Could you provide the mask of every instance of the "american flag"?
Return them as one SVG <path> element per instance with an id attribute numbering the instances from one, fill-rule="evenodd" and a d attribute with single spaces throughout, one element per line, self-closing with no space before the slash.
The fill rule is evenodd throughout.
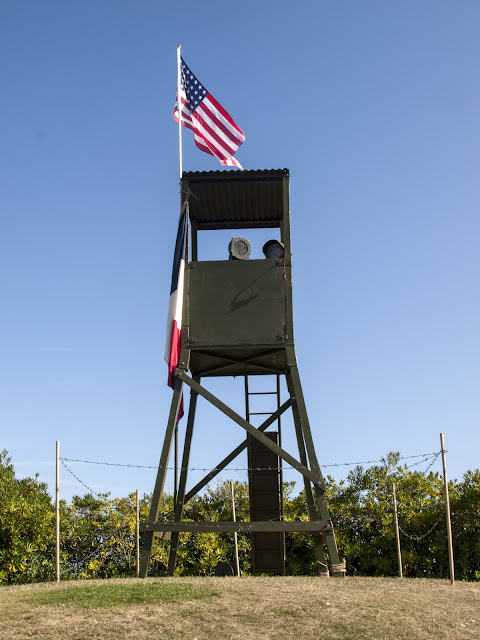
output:
<path id="1" fill-rule="evenodd" d="M 176 241 L 173 264 L 169 307 L 167 323 L 167 330 L 165 354 L 165 359 L 168 365 L 168 385 L 173 388 L 174 384 L 174 372 L 178 365 L 180 356 L 181 342 L 181 334 L 183 303 L 184 281 L 185 255 L 188 209 L 188 204 L 180 217 Z M 177 421 L 183 416 L 183 394 L 182 396 Z"/>
<path id="2" fill-rule="evenodd" d="M 226 111 L 197 79 L 182 58 L 181 61 L 181 84 L 180 88 L 181 104 L 181 125 L 190 128 L 193 132 L 195 144 L 201 150 L 218 158 L 221 164 L 227 166 L 232 166 L 242 169 L 240 163 L 233 157 L 239 147 L 245 140 L 245 135 Z M 174 111 L 174 118 L 178 123 L 178 94 Z"/>

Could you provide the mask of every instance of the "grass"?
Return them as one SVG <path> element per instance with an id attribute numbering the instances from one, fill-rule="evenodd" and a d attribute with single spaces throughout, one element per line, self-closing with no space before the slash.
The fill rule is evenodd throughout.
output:
<path id="1" fill-rule="evenodd" d="M 480 636 L 480 583 L 458 583 L 453 587 L 446 581 L 368 578 L 325 579 L 317 578 L 164 578 L 166 579 L 96 581 L 0 588 L 0 640 L 42 640 L 149 640 L 165 638 L 172 640 L 268 639 L 297 640 L 478 640 Z"/>

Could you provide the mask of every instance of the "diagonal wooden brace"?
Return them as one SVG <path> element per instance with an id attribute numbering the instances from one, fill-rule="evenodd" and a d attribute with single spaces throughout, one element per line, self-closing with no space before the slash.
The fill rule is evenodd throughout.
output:
<path id="1" fill-rule="evenodd" d="M 298 471 L 305 477 L 312 482 L 315 487 L 324 493 L 325 485 L 322 477 L 314 473 L 279 446 L 272 441 L 265 435 L 229 407 L 181 370 L 177 369 L 174 375 L 180 380 L 189 386 L 200 395 L 242 427 L 252 436 L 258 440 L 265 446 L 270 449 L 283 460 Z"/>
<path id="2" fill-rule="evenodd" d="M 186 502 L 194 496 L 210 482 L 214 478 L 248 446 L 248 442 L 246 439 L 219 463 L 200 481 L 186 494 L 184 502 Z M 292 404 L 290 397 L 277 411 L 258 427 L 258 430 L 263 432 L 281 416 Z"/>

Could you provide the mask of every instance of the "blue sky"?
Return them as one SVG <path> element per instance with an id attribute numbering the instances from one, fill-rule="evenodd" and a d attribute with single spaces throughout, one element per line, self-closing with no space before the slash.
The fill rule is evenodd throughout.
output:
<path id="1" fill-rule="evenodd" d="M 55 440 L 60 440 L 62 457 L 156 467 L 171 397 L 163 355 L 172 255 L 178 215 L 177 129 L 172 116 L 175 95 L 177 43 L 193 72 L 233 116 L 247 137 L 237 156 L 246 169 L 290 168 L 295 324 L 297 354 L 319 459 L 324 465 L 377 459 L 393 450 L 406 456 L 439 451 L 439 432 L 445 432 L 450 476 L 459 479 L 466 470 L 479 467 L 480 307 L 479 290 L 480 7 L 478 2 L 354 0 L 280 3 L 271 1 L 232 3 L 184 1 L 179 7 L 158 1 L 107 0 L 74 2 L 21 0 L 0 5 L 0 284 L 0 448 L 7 448 L 19 475 L 34 475 L 53 483 Z M 204 405 L 200 405 L 191 464 L 199 469 L 214 465 L 244 437 L 241 429 Z M 115 495 L 152 490 L 156 471 L 67 463 L 88 487 Z M 218 170 L 217 161 L 196 149 L 188 131 L 184 134 L 184 170 Z M 242 411 L 241 381 L 217 380 L 208 386 Z M 86 490 L 63 468 L 62 497 Z M 349 467 L 324 468 L 340 479 Z M 223 477 L 245 477 L 233 471 Z"/>

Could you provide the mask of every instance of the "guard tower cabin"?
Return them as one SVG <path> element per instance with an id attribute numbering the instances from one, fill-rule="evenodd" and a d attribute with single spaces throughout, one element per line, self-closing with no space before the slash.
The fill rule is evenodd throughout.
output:
<path id="1" fill-rule="evenodd" d="M 184 198 L 190 193 L 189 202 L 191 226 L 192 259 L 187 268 L 188 291 L 185 336 L 186 354 L 190 356 L 189 367 L 193 375 L 206 376 L 253 375 L 279 373 L 284 374 L 286 367 L 286 345 L 293 345 L 293 333 L 289 213 L 289 172 L 285 169 L 266 171 L 183 173 Z M 197 232 L 201 230 L 246 229 L 251 228 L 280 228 L 280 241 L 284 244 L 284 257 L 280 259 L 230 260 L 202 262 L 197 259 Z"/>
<path id="2" fill-rule="evenodd" d="M 334 533 L 324 495 L 324 482 L 316 455 L 301 386 L 294 346 L 292 297 L 289 191 L 289 173 L 287 170 L 193 172 L 183 173 L 182 198 L 189 203 L 190 243 L 187 252 L 180 361 L 175 374 L 174 393 L 149 518 L 142 526 L 145 536 L 140 575 L 146 576 L 154 535 L 168 531 L 172 534 L 168 573 L 173 575 L 179 534 L 183 531 L 232 531 L 252 533 L 253 573 L 284 574 L 284 533 L 290 531 L 308 531 L 313 535 L 315 552 L 320 574 L 328 574 L 325 549 L 328 553 L 329 570 L 335 575 L 345 575 L 344 564 L 339 560 Z M 183 505 L 198 492 L 246 448 L 249 456 L 250 521 L 241 523 L 182 522 Z M 186 491 L 187 474 L 197 398 L 199 394 L 247 431 L 247 439 L 190 490 Z M 260 259 L 198 260 L 199 232 L 226 229 L 255 229 L 274 228 L 284 249 L 279 256 Z M 175 523 L 157 522 L 180 398 L 182 382 L 191 387 L 191 392 L 180 478 L 175 490 Z M 282 516 L 282 493 L 281 472 L 281 460 L 298 470 L 304 479 L 310 522 L 284 522 Z M 277 376 L 277 409 L 257 429 L 250 422 L 248 378 L 258 376 Z M 200 385 L 202 377 L 245 376 L 246 418 L 242 417 Z M 282 448 L 279 431 L 266 431 L 288 409 L 292 411 L 298 450 L 298 459 Z M 280 402 L 279 381 L 284 375 L 289 396 L 285 402 Z M 266 469 L 273 470 L 274 474 L 262 473 Z"/>

